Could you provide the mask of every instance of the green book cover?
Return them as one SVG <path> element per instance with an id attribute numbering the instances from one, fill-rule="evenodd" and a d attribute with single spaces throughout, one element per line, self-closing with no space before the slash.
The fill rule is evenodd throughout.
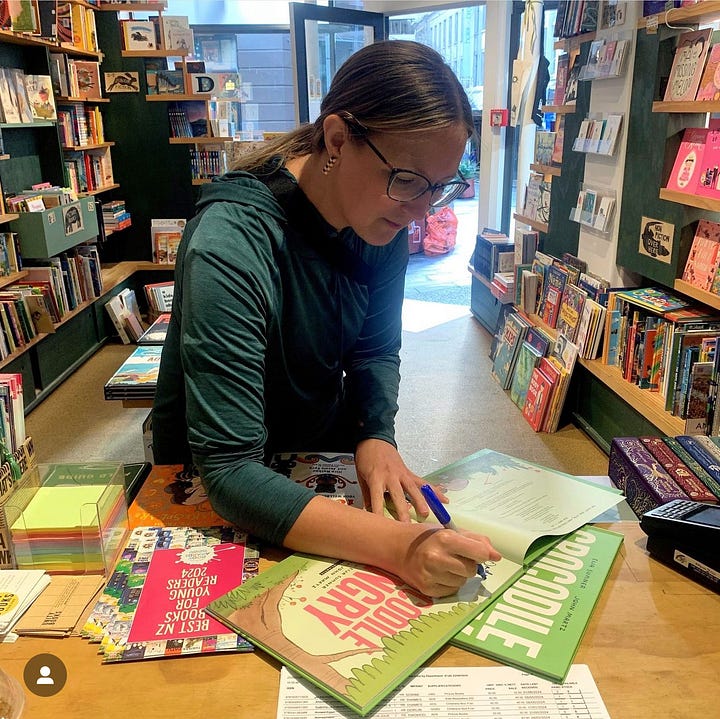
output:
<path id="1" fill-rule="evenodd" d="M 504 559 L 494 564 L 485 581 L 477 577 L 469 580 L 458 594 L 440 599 L 433 599 L 421 594 L 394 576 L 364 565 L 301 554 L 294 554 L 210 603 L 205 611 L 256 645 L 363 717 L 477 615 L 492 596 L 498 594 L 523 572 L 522 566 Z"/>
<path id="2" fill-rule="evenodd" d="M 623 539 L 622 535 L 587 524 L 557 543 L 554 547 L 532 563 L 526 572 L 500 595 L 450 641 L 454 645 L 553 681 L 564 681 Z"/>
<path id="3" fill-rule="evenodd" d="M 484 449 L 425 477 L 427 481 L 442 490 L 449 500 L 448 509 L 458 527 L 490 536 L 503 559 L 485 563 L 486 579 L 471 578 L 457 595 L 440 599 L 426 597 L 393 576 L 368 566 L 296 553 L 210 603 L 207 612 L 361 715 L 366 714 L 484 609 L 491 598 L 498 596 L 526 571 L 527 566 L 551 546 L 623 499 L 620 492 L 499 453 Z"/>

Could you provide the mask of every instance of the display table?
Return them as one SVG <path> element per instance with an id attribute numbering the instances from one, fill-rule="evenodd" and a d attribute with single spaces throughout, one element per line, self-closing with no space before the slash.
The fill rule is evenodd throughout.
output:
<path id="1" fill-rule="evenodd" d="M 612 719 L 713 716 L 717 710 L 720 662 L 720 596 L 649 558 L 644 550 L 645 536 L 636 521 L 601 525 L 626 535 L 624 542 L 575 660 L 589 665 Z M 41 639 L 23 638 L 13 645 L 0 645 L 0 666 L 22 683 L 24 664 L 36 654 L 48 652 L 60 657 L 69 671 L 65 688 L 54 697 L 40 698 L 26 691 L 25 717 L 36 719 L 71 717 L 75 719 L 125 719 L 129 716 L 166 719 L 169 713 L 181 712 L 185 716 L 275 718 L 279 681 L 279 663 L 264 653 L 200 656 L 102 665 L 93 645 L 79 638 Z M 437 666 L 492 666 L 493 662 L 456 648 L 444 647 L 431 662 Z M 279 550 L 264 551 L 261 567 L 284 556 Z"/>

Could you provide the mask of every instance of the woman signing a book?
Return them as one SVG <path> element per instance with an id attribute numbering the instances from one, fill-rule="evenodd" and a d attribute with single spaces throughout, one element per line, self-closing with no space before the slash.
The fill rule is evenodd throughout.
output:
<path id="1" fill-rule="evenodd" d="M 188 222 L 177 256 L 173 310 L 162 356 L 153 415 L 153 439 L 156 464 L 196 463 L 214 511 L 230 522 L 271 543 L 293 550 L 369 564 L 393 573 L 430 597 L 453 594 L 476 570 L 479 562 L 500 558 L 486 537 L 409 521 L 409 502 L 423 518 L 429 510 L 419 488 L 422 482 L 404 463 L 395 444 L 394 429 L 400 375 L 401 315 L 408 250 L 406 225 L 458 197 L 468 185 L 456 174 L 465 145 L 473 129 L 471 108 L 461 85 L 439 54 L 421 43 L 386 40 L 360 49 L 340 67 L 322 104 L 318 118 L 242 157 L 234 170 L 203 187 L 195 217 Z M 273 453 L 290 451 L 353 452 L 367 512 L 341 504 L 288 480 L 266 466 Z M 397 521 L 383 515 L 386 500 L 394 506 Z"/>

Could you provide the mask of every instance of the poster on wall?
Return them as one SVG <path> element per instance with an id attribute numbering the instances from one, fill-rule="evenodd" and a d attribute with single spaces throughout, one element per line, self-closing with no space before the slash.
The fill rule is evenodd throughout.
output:
<path id="1" fill-rule="evenodd" d="M 642 255 L 648 256 L 658 260 L 666 264 L 670 264 L 672 255 L 674 231 L 674 225 L 661 220 L 650 218 L 643 216 L 641 223 L 640 235 L 638 251 Z"/>

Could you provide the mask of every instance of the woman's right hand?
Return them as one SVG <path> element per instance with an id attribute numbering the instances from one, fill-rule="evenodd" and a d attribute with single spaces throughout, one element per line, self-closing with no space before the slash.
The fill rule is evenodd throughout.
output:
<path id="1" fill-rule="evenodd" d="M 440 597 L 454 594 L 471 578 L 477 574 L 477 565 L 487 561 L 496 561 L 502 558 L 500 553 L 495 550 L 487 537 L 469 532 L 459 532 L 436 527 L 425 527 L 421 523 L 408 526 L 415 531 L 415 536 L 411 538 L 404 553 L 400 551 L 401 565 L 395 573 L 427 596 Z"/>

